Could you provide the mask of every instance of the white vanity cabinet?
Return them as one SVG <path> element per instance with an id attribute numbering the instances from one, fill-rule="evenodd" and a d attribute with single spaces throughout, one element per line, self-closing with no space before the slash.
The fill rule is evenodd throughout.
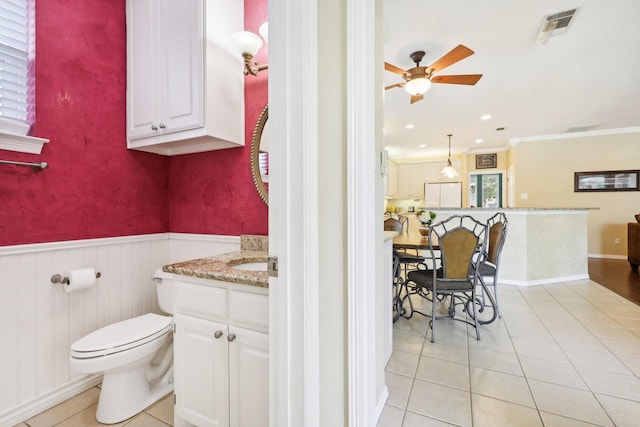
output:
<path id="1" fill-rule="evenodd" d="M 186 281 L 181 278 L 176 281 L 175 333 L 174 337 L 175 399 L 175 426 L 209 426 L 256 427 L 268 425 L 269 388 L 268 331 L 268 289 L 264 288 L 189 277 Z"/>
<path id="2" fill-rule="evenodd" d="M 234 49 L 229 39 L 230 34 L 243 28 L 243 2 L 218 0 L 127 0 L 127 134 L 128 148 L 168 155 L 183 154 L 244 145 L 244 82 L 242 57 Z"/>

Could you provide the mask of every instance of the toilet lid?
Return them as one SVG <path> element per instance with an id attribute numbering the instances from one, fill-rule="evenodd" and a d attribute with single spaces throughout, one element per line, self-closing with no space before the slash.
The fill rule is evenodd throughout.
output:
<path id="1" fill-rule="evenodd" d="M 79 358 L 85 358 L 96 357 L 126 350 L 133 347 L 139 346 L 156 338 L 163 335 L 167 332 L 172 329 L 172 317 L 149 313 L 144 315 L 112 324 L 97 330 L 74 342 L 71 347 L 72 353 L 72 357 Z"/>

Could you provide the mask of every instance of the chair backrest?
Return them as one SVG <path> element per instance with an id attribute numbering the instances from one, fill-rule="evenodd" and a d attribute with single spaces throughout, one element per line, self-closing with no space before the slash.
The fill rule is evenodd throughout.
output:
<path id="1" fill-rule="evenodd" d="M 489 238 L 487 253 L 487 260 L 495 265 L 499 264 L 500 257 L 506 238 L 508 227 L 508 221 L 505 214 L 500 212 L 487 219 L 487 223 Z"/>
<path id="2" fill-rule="evenodd" d="M 485 253 L 487 242 L 487 225 L 468 215 L 455 215 L 443 221 L 430 226 L 429 237 L 429 243 L 432 256 L 436 257 L 436 251 L 440 251 L 441 266 L 444 279 L 467 279 L 476 271 L 483 257 L 474 255 Z"/>
<path id="3" fill-rule="evenodd" d="M 400 221 L 403 226 L 404 232 L 407 233 L 409 232 L 409 219 L 407 216 L 398 214 L 398 221 Z"/>
<path id="4" fill-rule="evenodd" d="M 387 231 L 396 231 L 400 233 L 404 232 L 403 231 L 403 224 L 398 220 L 394 218 L 388 218 L 384 220 L 384 230 Z"/>

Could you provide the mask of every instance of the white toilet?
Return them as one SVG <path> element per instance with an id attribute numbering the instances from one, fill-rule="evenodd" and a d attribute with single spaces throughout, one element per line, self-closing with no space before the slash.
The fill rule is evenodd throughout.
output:
<path id="1" fill-rule="evenodd" d="M 89 374 L 104 373 L 103 381 L 96 414 L 96 418 L 100 423 L 109 424 L 118 423 L 135 415 L 173 390 L 173 344 L 172 339 L 173 317 L 149 313 L 144 315 L 112 324 L 95 331 L 73 343 L 69 360 L 72 372 Z M 154 276 L 160 310 L 173 315 L 174 283 L 170 274 L 157 270 Z"/>

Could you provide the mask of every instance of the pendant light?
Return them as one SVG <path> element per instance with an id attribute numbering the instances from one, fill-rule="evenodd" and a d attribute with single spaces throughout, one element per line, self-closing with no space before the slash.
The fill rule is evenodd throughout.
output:
<path id="1" fill-rule="evenodd" d="M 449 144 L 449 152 L 447 164 L 441 171 L 442 175 L 449 179 L 452 179 L 458 176 L 458 172 L 453 168 L 451 161 L 451 140 L 452 134 L 448 134 Z"/>

